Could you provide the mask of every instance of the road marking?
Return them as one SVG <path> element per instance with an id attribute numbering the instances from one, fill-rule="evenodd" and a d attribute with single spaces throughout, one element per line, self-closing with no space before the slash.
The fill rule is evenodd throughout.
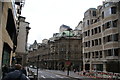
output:
<path id="1" fill-rule="evenodd" d="M 56 75 L 58 77 L 63 78 L 65 78 L 59 75 Z"/>
<path id="2" fill-rule="evenodd" d="M 39 73 L 42 73 L 42 71 L 39 71 Z"/>
<path id="3" fill-rule="evenodd" d="M 51 78 L 55 78 L 56 77 L 50 76 Z"/>
<path id="4" fill-rule="evenodd" d="M 41 75 L 42 78 L 47 78 L 45 76 Z"/>

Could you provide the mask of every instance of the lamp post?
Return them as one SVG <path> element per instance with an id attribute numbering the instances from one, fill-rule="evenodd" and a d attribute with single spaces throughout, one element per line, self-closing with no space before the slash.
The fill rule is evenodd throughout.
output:
<path id="1" fill-rule="evenodd" d="M 68 41 L 69 40 L 68 44 L 68 48 L 67 57 L 67 63 L 66 61 L 67 67 L 67 74 L 69 77 L 69 71 L 71 62 L 69 60 L 70 48 L 70 30 L 71 30 L 73 29 L 68 29 L 69 33 L 68 37 L 69 37 Z"/>
<path id="2" fill-rule="evenodd" d="M 38 78 L 38 73 L 39 65 L 38 67 L 39 63 L 39 54 L 37 57 L 37 80 Z"/>

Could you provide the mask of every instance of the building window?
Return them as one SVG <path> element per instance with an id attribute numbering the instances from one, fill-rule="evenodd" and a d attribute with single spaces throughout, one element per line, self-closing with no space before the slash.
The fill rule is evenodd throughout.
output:
<path id="1" fill-rule="evenodd" d="M 95 54 L 96 53 L 92 52 L 92 58 L 95 58 Z"/>
<path id="2" fill-rule="evenodd" d="M 93 18 L 91 21 L 91 24 L 93 24 Z"/>
<path id="3" fill-rule="evenodd" d="M 104 12 L 102 12 L 102 19 L 104 19 Z"/>
<path id="4" fill-rule="evenodd" d="M 100 57 L 101 59 L 102 57 L 102 51 L 99 51 Z"/>
<path id="5" fill-rule="evenodd" d="M 106 28 L 110 28 L 111 24 L 111 21 L 106 23 Z"/>
<path id="6" fill-rule="evenodd" d="M 96 51 L 95 54 L 96 54 L 96 58 L 100 57 L 99 56 L 98 51 Z"/>
<path id="7" fill-rule="evenodd" d="M 97 28 L 94 28 L 95 34 L 97 33 Z"/>
<path id="8" fill-rule="evenodd" d="M 101 38 L 99 38 L 99 45 L 103 44 L 102 43 Z"/>
<path id="9" fill-rule="evenodd" d="M 87 20 L 87 25 L 89 25 L 89 20 Z"/>
<path id="10" fill-rule="evenodd" d="M 88 47 L 90 47 L 90 41 L 88 41 Z"/>
<path id="11" fill-rule="evenodd" d="M 113 41 L 112 40 L 112 35 L 108 35 L 110 36 L 107 36 L 107 42 Z"/>
<path id="12" fill-rule="evenodd" d="M 84 37 L 88 36 L 87 35 L 87 31 L 84 32 Z"/>
<path id="13" fill-rule="evenodd" d="M 98 30 L 99 34 L 101 31 L 101 27 L 99 25 Z"/>
<path id="14" fill-rule="evenodd" d="M 90 36 L 90 30 L 88 30 L 88 36 Z"/>
<path id="15" fill-rule="evenodd" d="M 118 34 L 114 34 L 113 37 L 114 40 L 112 41 L 118 41 L 119 37 L 118 39 Z"/>
<path id="16" fill-rule="evenodd" d="M 110 56 L 114 56 L 112 54 L 112 49 L 109 49 L 107 53 L 109 57 Z"/>
<path id="17" fill-rule="evenodd" d="M 83 53 L 85 54 L 85 58 L 87 58 L 87 53 Z"/>
<path id="18" fill-rule="evenodd" d="M 117 10 L 117 8 L 115 7 L 111 7 L 111 14 L 116 14 Z"/>
<path id="19" fill-rule="evenodd" d="M 119 49 L 114 49 L 114 56 L 118 56 L 119 52 Z"/>
<path id="20" fill-rule="evenodd" d="M 92 46 L 94 46 L 94 40 L 92 40 Z"/>
<path id="21" fill-rule="evenodd" d="M 98 45 L 98 39 L 95 39 L 95 45 Z"/>
<path id="22" fill-rule="evenodd" d="M 92 31 L 92 35 L 94 35 L 94 30 L 92 29 L 91 33 Z"/>
<path id="23" fill-rule="evenodd" d="M 103 37 L 103 42 L 105 45 L 106 41 L 106 37 Z"/>
<path id="24" fill-rule="evenodd" d="M 105 29 L 105 25 L 103 23 L 102 28 L 103 32 Z"/>
<path id="25" fill-rule="evenodd" d="M 90 51 L 88 54 L 88 58 L 90 58 Z"/>
<path id="26" fill-rule="evenodd" d="M 87 42 L 84 42 L 84 46 L 87 47 Z"/>
<path id="27" fill-rule="evenodd" d="M 92 15 L 95 16 L 96 16 L 96 11 L 93 11 Z"/>
<path id="28" fill-rule="evenodd" d="M 112 20 L 113 26 L 113 27 L 117 27 L 117 24 L 118 20 L 114 20 L 113 22 Z"/>

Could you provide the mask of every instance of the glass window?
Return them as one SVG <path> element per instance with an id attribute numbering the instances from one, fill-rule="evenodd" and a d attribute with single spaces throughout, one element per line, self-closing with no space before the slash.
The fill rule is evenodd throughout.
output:
<path id="1" fill-rule="evenodd" d="M 96 53 L 92 52 L 92 58 L 95 58 L 95 54 Z"/>
<path id="2" fill-rule="evenodd" d="M 112 20 L 113 26 L 113 27 L 117 27 L 117 21 L 119 20 L 114 20 L 113 22 Z"/>
<path id="3" fill-rule="evenodd" d="M 98 45 L 98 39 L 95 39 L 95 45 Z"/>
<path id="4" fill-rule="evenodd" d="M 99 51 L 100 55 L 100 58 L 102 58 L 102 51 Z"/>
<path id="5" fill-rule="evenodd" d="M 88 58 L 90 58 L 90 51 L 88 54 Z"/>
<path id="6" fill-rule="evenodd" d="M 92 40 L 92 46 L 94 46 L 94 40 Z"/>
<path id="7" fill-rule="evenodd" d="M 99 56 L 98 51 L 96 51 L 95 54 L 96 54 L 96 58 L 100 57 Z"/>
<path id="8" fill-rule="evenodd" d="M 99 25 L 98 30 L 99 34 L 101 31 L 101 27 Z"/>
<path id="9" fill-rule="evenodd" d="M 90 30 L 88 30 L 88 36 L 90 36 Z"/>
<path id="10" fill-rule="evenodd" d="M 99 38 L 99 45 L 101 45 L 102 41 L 101 43 L 101 38 Z"/>
<path id="11" fill-rule="evenodd" d="M 105 29 L 105 25 L 103 23 L 102 28 L 103 32 Z"/>
<path id="12" fill-rule="evenodd" d="M 114 34 L 113 37 L 114 40 L 112 41 L 118 41 L 119 37 L 118 39 L 118 34 Z"/>
<path id="13" fill-rule="evenodd" d="M 111 14 L 116 14 L 117 10 L 117 8 L 115 7 L 111 7 Z"/>
<path id="14" fill-rule="evenodd" d="M 90 41 L 88 41 L 88 47 L 90 47 Z"/>
<path id="15" fill-rule="evenodd" d="M 92 35 L 94 35 L 94 30 L 92 28 Z"/>
<path id="16" fill-rule="evenodd" d="M 117 56 L 118 56 L 119 52 L 119 49 L 114 49 L 114 55 Z"/>
<path id="17" fill-rule="evenodd" d="M 106 23 L 107 28 L 110 28 L 111 24 L 111 21 Z"/>
<path id="18" fill-rule="evenodd" d="M 93 11 L 92 15 L 93 13 L 93 16 L 96 16 L 96 11 Z"/>
<path id="19" fill-rule="evenodd" d="M 89 20 L 87 20 L 87 24 L 89 25 Z"/>
<path id="20" fill-rule="evenodd" d="M 104 12 L 102 12 L 102 19 L 104 19 Z"/>
<path id="21" fill-rule="evenodd" d="M 97 33 L 97 28 L 94 28 L 95 34 Z"/>
<path id="22" fill-rule="evenodd" d="M 112 40 L 112 35 L 108 35 L 110 36 L 107 36 L 107 42 L 113 41 Z"/>
<path id="23" fill-rule="evenodd" d="M 112 56 L 112 50 L 110 48 L 108 51 L 108 56 Z"/>

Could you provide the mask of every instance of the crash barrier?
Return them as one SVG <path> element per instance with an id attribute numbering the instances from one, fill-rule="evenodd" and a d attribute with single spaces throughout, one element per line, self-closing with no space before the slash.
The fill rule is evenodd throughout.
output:
<path id="1" fill-rule="evenodd" d="M 88 77 L 93 78 L 97 78 L 111 80 L 120 80 L 120 73 L 116 73 L 108 72 L 94 71 L 91 72 L 87 71 L 86 72 L 82 71 L 76 74 L 78 74 L 79 75 Z"/>

